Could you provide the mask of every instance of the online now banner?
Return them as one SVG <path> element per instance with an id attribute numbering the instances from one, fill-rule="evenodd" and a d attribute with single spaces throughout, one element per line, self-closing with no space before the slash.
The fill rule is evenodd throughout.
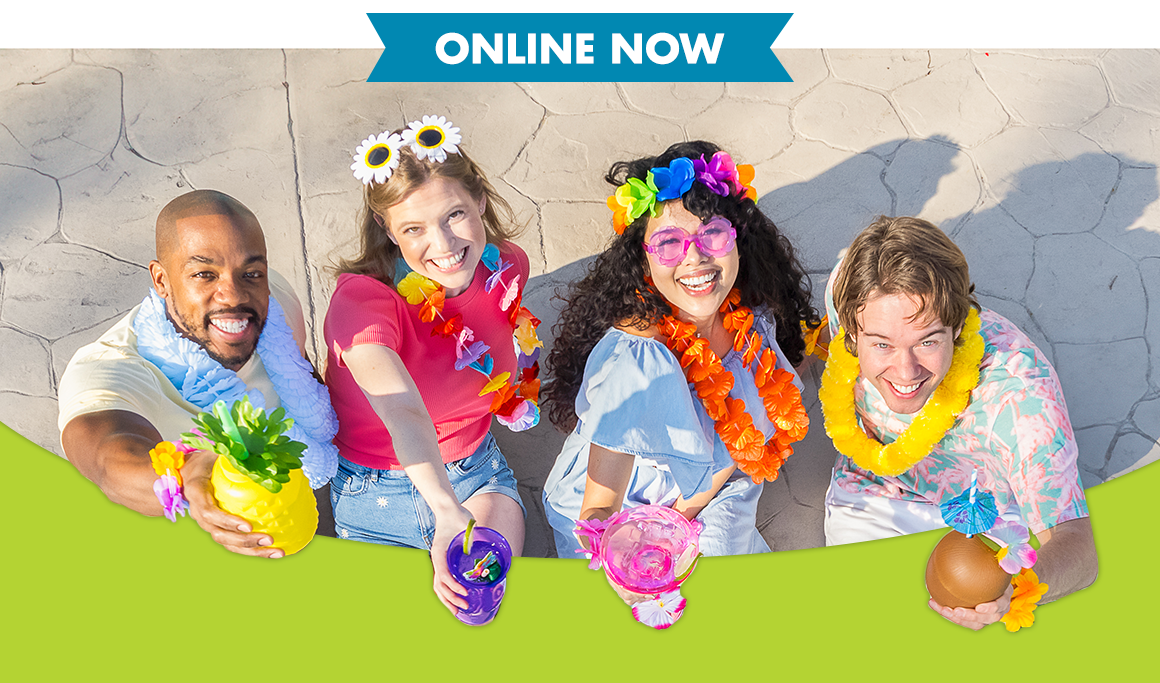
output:
<path id="1" fill-rule="evenodd" d="M 478 82 L 482 81 L 631 82 L 656 81 L 683 82 L 724 81 L 788 82 L 792 80 L 772 50 L 773 43 L 791 17 L 790 13 L 746 14 L 454 14 L 373 14 L 368 15 L 386 49 L 367 80 L 371 82 Z M 400 16 L 406 17 L 405 29 L 399 25 Z"/>

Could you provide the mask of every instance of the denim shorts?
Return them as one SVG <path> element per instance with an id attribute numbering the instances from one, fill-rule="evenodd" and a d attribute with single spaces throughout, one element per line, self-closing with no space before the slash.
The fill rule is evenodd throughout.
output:
<path id="1" fill-rule="evenodd" d="M 403 470 L 383 470 L 366 467 L 340 457 L 337 473 L 331 481 L 331 495 L 336 533 L 340 538 L 380 544 L 427 549 L 431 546 L 435 528 L 435 518 L 431 509 Z M 517 502 L 526 515 L 514 475 L 492 436 L 488 434 L 473 454 L 445 466 L 455 494 L 461 503 L 478 494 L 494 492 L 506 495 Z"/>

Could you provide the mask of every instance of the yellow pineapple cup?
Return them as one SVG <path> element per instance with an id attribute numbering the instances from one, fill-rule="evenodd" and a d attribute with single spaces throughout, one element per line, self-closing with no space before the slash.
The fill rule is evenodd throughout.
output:
<path id="1" fill-rule="evenodd" d="M 235 468 L 225 456 L 219 456 L 213 468 L 211 482 L 214 496 L 222 510 L 249 521 L 254 532 L 269 534 L 273 540 L 272 547 L 281 549 L 288 555 L 298 552 L 312 540 L 317 530 L 319 518 L 315 497 L 306 477 L 300 468 L 290 472 L 290 479 L 277 494 L 271 493 Z"/>
<path id="2" fill-rule="evenodd" d="M 254 532 L 269 534 L 273 540 L 272 547 L 281 549 L 288 555 L 298 552 L 312 540 L 317 529 L 319 517 L 315 497 L 301 468 L 301 455 L 307 446 L 282 434 L 294 423 L 281 408 L 267 414 L 244 397 L 227 409 L 223 400 L 214 404 L 212 412 L 203 413 L 194 418 L 197 431 L 182 435 L 187 444 L 212 451 L 218 454 L 211 476 L 213 494 L 221 510 L 250 521 Z"/>

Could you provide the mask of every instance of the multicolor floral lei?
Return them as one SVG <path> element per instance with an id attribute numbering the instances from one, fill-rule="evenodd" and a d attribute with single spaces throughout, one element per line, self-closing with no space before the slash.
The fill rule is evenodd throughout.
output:
<path id="1" fill-rule="evenodd" d="M 647 212 L 655 218 L 659 213 L 657 203 L 679 198 L 690 189 L 694 181 L 699 181 L 711 191 L 721 196 L 734 194 L 756 200 L 757 193 L 750 185 L 754 177 L 754 168 L 750 165 L 735 165 L 728 152 L 719 151 L 707 162 L 702 154 L 698 160 L 681 157 L 673 160 L 668 167 L 653 167 L 644 179 L 630 178 L 607 199 L 607 204 L 614 213 L 614 228 L 617 234 L 622 234 L 625 228 Z"/>
<path id="2" fill-rule="evenodd" d="M 180 471 L 184 463 L 185 454 L 196 449 L 179 442 L 161 441 L 149 453 L 152 465 L 159 478 L 153 483 L 153 490 L 162 506 L 165 517 L 174 523 L 178 515 L 184 516 L 189 508 L 188 503 L 183 494 L 183 482 Z"/>
<path id="3" fill-rule="evenodd" d="M 431 335 L 454 338 L 456 343 L 456 370 L 473 369 L 489 379 L 478 395 L 494 394 L 490 409 L 501 423 L 513 431 L 523 431 L 534 427 L 539 421 L 538 396 L 540 387 L 538 358 L 543 345 L 535 333 L 540 321 L 522 304 L 518 274 L 505 283 L 502 276 L 513 264 L 502 259 L 496 246 L 488 243 L 480 260 L 492 272 L 485 284 L 485 291 L 489 293 L 498 286 L 502 293 L 501 310 L 508 312 L 517 351 L 517 367 L 515 379 L 509 371 L 492 376 L 494 361 L 488 352 L 491 348 L 481 340 L 475 340 L 473 330 L 463 325 L 461 314 L 444 318 L 445 293 L 442 286 L 415 272 L 408 273 L 397 285 L 397 292 L 411 304 L 419 306 L 419 319 L 425 323 L 434 323 Z"/>
<path id="4" fill-rule="evenodd" d="M 778 430 L 768 443 L 747 412 L 744 401 L 729 396 L 735 380 L 711 349 L 707 339 L 697 337 L 696 325 L 682 322 L 670 315 L 664 318 L 659 329 L 667 336 L 666 345 L 678 359 L 709 415 L 715 421 L 715 429 L 740 469 L 757 483 L 775 480 L 783 463 L 793 452 L 791 444 L 801 440 L 808 431 L 809 419 L 801 400 L 800 392 L 793 382 L 793 374 L 776 366 L 777 356 L 768 348 L 758 357 L 762 347 L 762 338 L 756 331 L 750 332 L 755 319 L 751 309 L 740 305 L 740 291 L 734 288 L 720 308 L 725 329 L 734 333 L 734 350 L 742 354 L 742 364 L 747 368 L 757 360 L 754 379 L 769 419 Z"/>
<path id="5" fill-rule="evenodd" d="M 981 323 L 978 313 L 972 309 L 965 322 L 961 334 L 963 341 L 954 351 L 951 367 L 924 407 L 913 419 L 909 428 L 890 444 L 885 446 L 865 433 L 858 422 L 855 405 L 854 390 L 860 371 L 858 359 L 846 350 L 842 329 L 829 347 L 829 356 L 819 391 L 825 419 L 825 427 L 837 450 L 858 465 L 879 475 L 894 476 L 904 472 L 926 457 L 952 426 L 969 402 L 971 392 L 979 383 L 979 368 L 985 349 L 985 343 L 980 333 Z"/>

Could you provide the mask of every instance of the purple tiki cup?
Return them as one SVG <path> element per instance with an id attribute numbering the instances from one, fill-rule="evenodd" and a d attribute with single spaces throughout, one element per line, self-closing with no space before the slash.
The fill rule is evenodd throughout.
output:
<path id="1" fill-rule="evenodd" d="M 492 621 L 496 615 L 505 592 L 507 575 L 513 556 L 509 543 L 498 531 L 482 526 L 475 526 L 471 532 L 471 544 L 467 554 L 463 553 L 463 543 L 466 532 L 460 533 L 452 542 L 447 552 L 447 561 L 449 569 L 458 582 L 467 589 L 468 593 L 465 597 L 468 607 L 457 612 L 456 617 L 465 624 L 476 626 L 484 625 Z M 482 560 L 489 560 L 488 564 L 494 563 L 492 570 L 474 578 L 468 577 Z"/>

